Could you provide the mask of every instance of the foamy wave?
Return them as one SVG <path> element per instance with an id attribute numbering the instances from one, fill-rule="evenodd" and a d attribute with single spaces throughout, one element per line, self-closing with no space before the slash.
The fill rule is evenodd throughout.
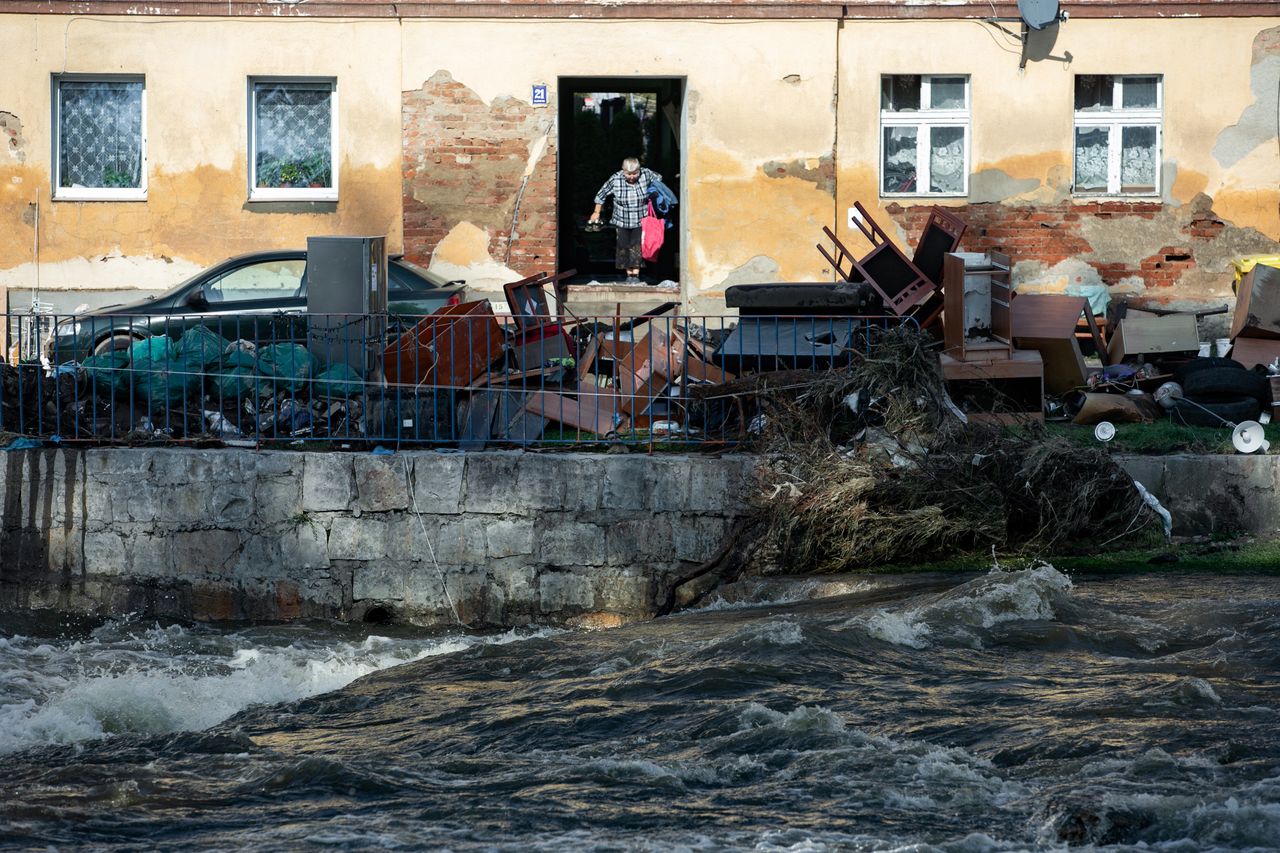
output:
<path id="1" fill-rule="evenodd" d="M 844 734 L 848 729 L 846 723 L 838 714 L 819 706 L 800 706 L 788 713 L 777 711 L 756 703 L 750 703 L 739 717 L 742 730 L 769 727 L 792 733 L 815 733 Z"/>
<path id="2" fill-rule="evenodd" d="M 199 639 L 180 627 L 148 631 L 117 644 L 93 641 L 73 643 L 62 649 L 16 637 L 4 643 L 0 665 L 0 755 L 43 744 L 69 743 L 124 733 L 155 734 L 209 728 L 252 705 L 288 702 L 335 690 L 369 673 L 418 659 L 460 651 L 481 643 L 506 643 L 527 637 L 514 632 L 496 637 L 453 637 L 424 640 L 397 640 L 373 636 L 356 643 L 339 643 L 326 647 L 306 647 L 297 643 L 283 646 L 252 646 L 191 653 Z"/>
<path id="3" fill-rule="evenodd" d="M 779 620 L 775 619 L 749 625 L 731 634 L 714 645 L 731 647 L 750 646 L 791 646 L 801 644 L 804 640 L 803 631 L 799 624 L 788 620 Z"/>
<path id="4" fill-rule="evenodd" d="M 943 636 L 973 645 L 981 645 L 971 629 L 989 629 L 1006 622 L 1054 619 L 1056 607 L 1074 587 L 1070 579 L 1046 563 L 1033 568 L 1017 571 L 994 570 L 989 574 L 936 596 L 921 606 L 899 610 L 882 609 L 867 617 L 860 617 L 846 624 L 860 628 L 873 638 L 896 645 L 919 649 L 929 647 L 936 638 Z"/>

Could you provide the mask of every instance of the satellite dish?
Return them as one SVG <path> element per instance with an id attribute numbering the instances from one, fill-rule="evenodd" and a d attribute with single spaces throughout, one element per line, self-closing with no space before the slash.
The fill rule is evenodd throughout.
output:
<path id="1" fill-rule="evenodd" d="M 1232 434 L 1232 444 L 1239 453 L 1253 453 L 1259 450 L 1266 452 L 1270 446 L 1265 437 L 1264 428 L 1257 421 L 1243 421 L 1236 426 Z"/>
<path id="2" fill-rule="evenodd" d="M 1116 434 L 1116 427 L 1110 421 L 1101 421 L 1095 426 L 1094 433 L 1094 437 L 1100 442 L 1106 443 L 1112 440 Z"/>
<path id="3" fill-rule="evenodd" d="M 1032 30 L 1040 30 L 1060 21 L 1058 0 L 1018 0 L 1017 4 L 1022 21 Z"/>

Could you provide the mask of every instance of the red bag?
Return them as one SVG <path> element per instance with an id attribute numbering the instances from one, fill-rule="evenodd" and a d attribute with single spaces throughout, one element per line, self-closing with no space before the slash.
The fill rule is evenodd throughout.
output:
<path id="1" fill-rule="evenodd" d="M 664 240 L 665 224 L 664 220 L 656 216 L 653 203 L 649 201 L 647 213 L 641 220 L 641 247 L 644 260 L 652 262 L 656 259 Z"/>

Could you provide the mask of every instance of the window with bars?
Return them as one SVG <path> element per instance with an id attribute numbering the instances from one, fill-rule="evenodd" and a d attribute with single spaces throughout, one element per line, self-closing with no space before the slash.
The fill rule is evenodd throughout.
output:
<path id="1" fill-rule="evenodd" d="M 108 76 L 60 75 L 54 78 L 53 117 L 55 147 L 54 168 L 54 198 L 64 200 L 124 200 L 145 199 L 146 187 L 145 122 L 145 84 L 141 76 Z"/>
<path id="2" fill-rule="evenodd" d="M 970 119 L 969 77 L 957 75 L 884 75 L 881 79 L 881 194 L 885 196 L 967 196 L 968 190 Z"/>
<path id="3" fill-rule="evenodd" d="M 1156 195 L 1160 188 L 1162 133 L 1162 80 L 1161 76 L 1077 75 L 1075 79 L 1073 191 L 1078 195 Z"/>
<path id="4" fill-rule="evenodd" d="M 331 79 L 258 79 L 250 80 L 250 198 L 257 200 L 291 199 L 336 200 L 338 186 L 333 154 L 337 150 L 336 105 L 336 82 Z"/>

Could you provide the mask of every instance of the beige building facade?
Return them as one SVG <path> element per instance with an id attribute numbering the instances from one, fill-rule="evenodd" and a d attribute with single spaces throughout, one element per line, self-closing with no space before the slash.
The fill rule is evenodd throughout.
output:
<path id="1" fill-rule="evenodd" d="M 568 187 L 604 177 L 584 171 L 586 138 L 575 120 L 592 93 L 646 93 L 650 139 L 663 139 L 664 174 L 681 196 L 664 263 L 689 310 L 719 312 L 726 287 L 748 281 L 830 281 L 833 272 L 815 248 L 826 225 L 856 248 L 849 210 L 859 201 L 899 240 L 911 244 L 932 204 L 955 208 L 970 225 L 964 248 L 1007 250 L 1028 284 L 1100 283 L 1125 300 L 1199 305 L 1230 301 L 1231 257 L 1280 250 L 1280 13 L 1265 3 L 1068 4 L 1071 19 L 1023 46 L 988 21 L 989 3 L 705 4 L 678 3 L 280 4 L 183 2 L 138 14 L 131 3 L 18 1 L 0 15 L 0 48 L 10 60 L 0 99 L 0 281 L 17 311 L 35 294 L 66 307 L 162 290 L 230 254 L 299 246 L 315 234 L 386 234 L 392 249 L 499 299 L 502 281 L 573 263 L 586 210 Z"/>

